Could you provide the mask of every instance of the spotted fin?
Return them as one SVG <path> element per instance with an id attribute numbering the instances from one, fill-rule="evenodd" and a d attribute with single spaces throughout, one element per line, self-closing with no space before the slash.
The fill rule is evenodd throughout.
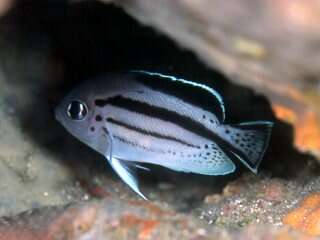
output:
<path id="1" fill-rule="evenodd" d="M 235 125 L 225 125 L 225 134 L 224 138 L 229 142 L 231 147 L 230 152 L 253 172 L 257 174 L 257 170 L 267 148 L 271 134 L 273 123 L 265 121 L 259 121 L 253 122 L 243 123 Z"/>
<path id="2" fill-rule="evenodd" d="M 111 161 L 109 161 L 112 167 L 122 180 L 135 192 L 139 195 L 145 200 L 148 200 L 141 192 L 139 188 L 137 179 L 136 174 L 136 168 L 135 166 L 130 164 L 126 164 L 126 161 L 117 159 L 116 158 L 112 158 Z"/>
<path id="3" fill-rule="evenodd" d="M 190 158 L 185 157 L 176 161 L 172 161 L 162 164 L 163 165 L 173 170 L 178 171 L 190 173 L 194 173 L 206 175 L 225 175 L 234 172 L 235 168 L 236 168 L 234 164 L 226 154 L 213 142 L 209 142 L 209 143 L 205 145 L 206 149 L 201 151 L 197 156 Z"/>

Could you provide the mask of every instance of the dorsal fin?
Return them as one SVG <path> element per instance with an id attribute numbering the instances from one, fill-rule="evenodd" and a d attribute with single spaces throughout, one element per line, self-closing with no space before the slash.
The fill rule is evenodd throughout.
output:
<path id="1" fill-rule="evenodd" d="M 223 100 L 221 95 L 217 91 L 210 87 L 206 85 L 168 75 L 141 70 L 132 70 L 131 73 L 141 74 L 144 78 L 138 78 L 138 80 L 142 81 L 150 87 L 155 89 L 165 91 L 165 92 L 187 101 L 215 114 L 221 123 L 225 120 L 225 108 Z M 159 80 L 169 80 L 173 84 L 162 84 L 165 82 Z M 205 96 L 206 93 L 209 96 Z"/>

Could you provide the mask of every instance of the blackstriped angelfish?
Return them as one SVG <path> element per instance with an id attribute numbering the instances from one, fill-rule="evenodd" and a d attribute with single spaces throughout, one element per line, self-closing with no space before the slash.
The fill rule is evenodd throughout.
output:
<path id="1" fill-rule="evenodd" d="M 89 81 L 74 89 L 61 103 L 56 109 L 55 113 L 58 120 L 69 132 L 80 140 L 105 156 L 108 161 L 121 178 L 137 193 L 142 197 L 145 198 L 139 189 L 135 173 L 136 168 L 140 167 L 139 162 L 160 165 L 176 171 L 188 172 L 209 175 L 224 175 L 232 172 L 236 169 L 233 161 L 242 161 L 251 171 L 256 172 L 268 144 L 273 123 L 266 121 L 249 122 L 234 125 L 224 124 L 225 114 L 225 108 L 222 98 L 214 89 L 202 84 L 157 73 L 142 71 L 132 71 L 127 73 L 110 74 L 98 79 Z"/>

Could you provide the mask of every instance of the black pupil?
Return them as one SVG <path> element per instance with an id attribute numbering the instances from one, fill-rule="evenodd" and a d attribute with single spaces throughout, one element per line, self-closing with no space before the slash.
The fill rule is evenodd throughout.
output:
<path id="1" fill-rule="evenodd" d="M 71 119 L 76 120 L 80 120 L 84 119 L 87 113 L 87 109 L 85 105 L 82 102 L 78 101 L 73 101 L 69 104 L 68 109 L 68 115 Z"/>

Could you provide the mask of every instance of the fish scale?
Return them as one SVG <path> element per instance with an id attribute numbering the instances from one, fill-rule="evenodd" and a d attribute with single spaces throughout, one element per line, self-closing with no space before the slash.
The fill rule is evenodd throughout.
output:
<path id="1" fill-rule="evenodd" d="M 134 191 L 146 200 L 140 189 L 136 174 L 136 168 L 144 168 L 137 163 L 149 163 L 162 166 L 177 171 L 208 175 L 223 175 L 235 171 L 235 161 L 240 161 L 252 171 L 256 172 L 268 145 L 273 123 L 268 121 L 260 121 L 236 124 L 225 124 L 225 107 L 221 95 L 211 87 L 192 81 L 186 80 L 163 74 L 144 71 L 133 71 L 125 73 L 108 74 L 102 77 L 86 82 L 73 90 L 62 101 L 56 108 L 55 113 L 57 120 L 74 136 L 103 155 L 124 182 Z"/>

